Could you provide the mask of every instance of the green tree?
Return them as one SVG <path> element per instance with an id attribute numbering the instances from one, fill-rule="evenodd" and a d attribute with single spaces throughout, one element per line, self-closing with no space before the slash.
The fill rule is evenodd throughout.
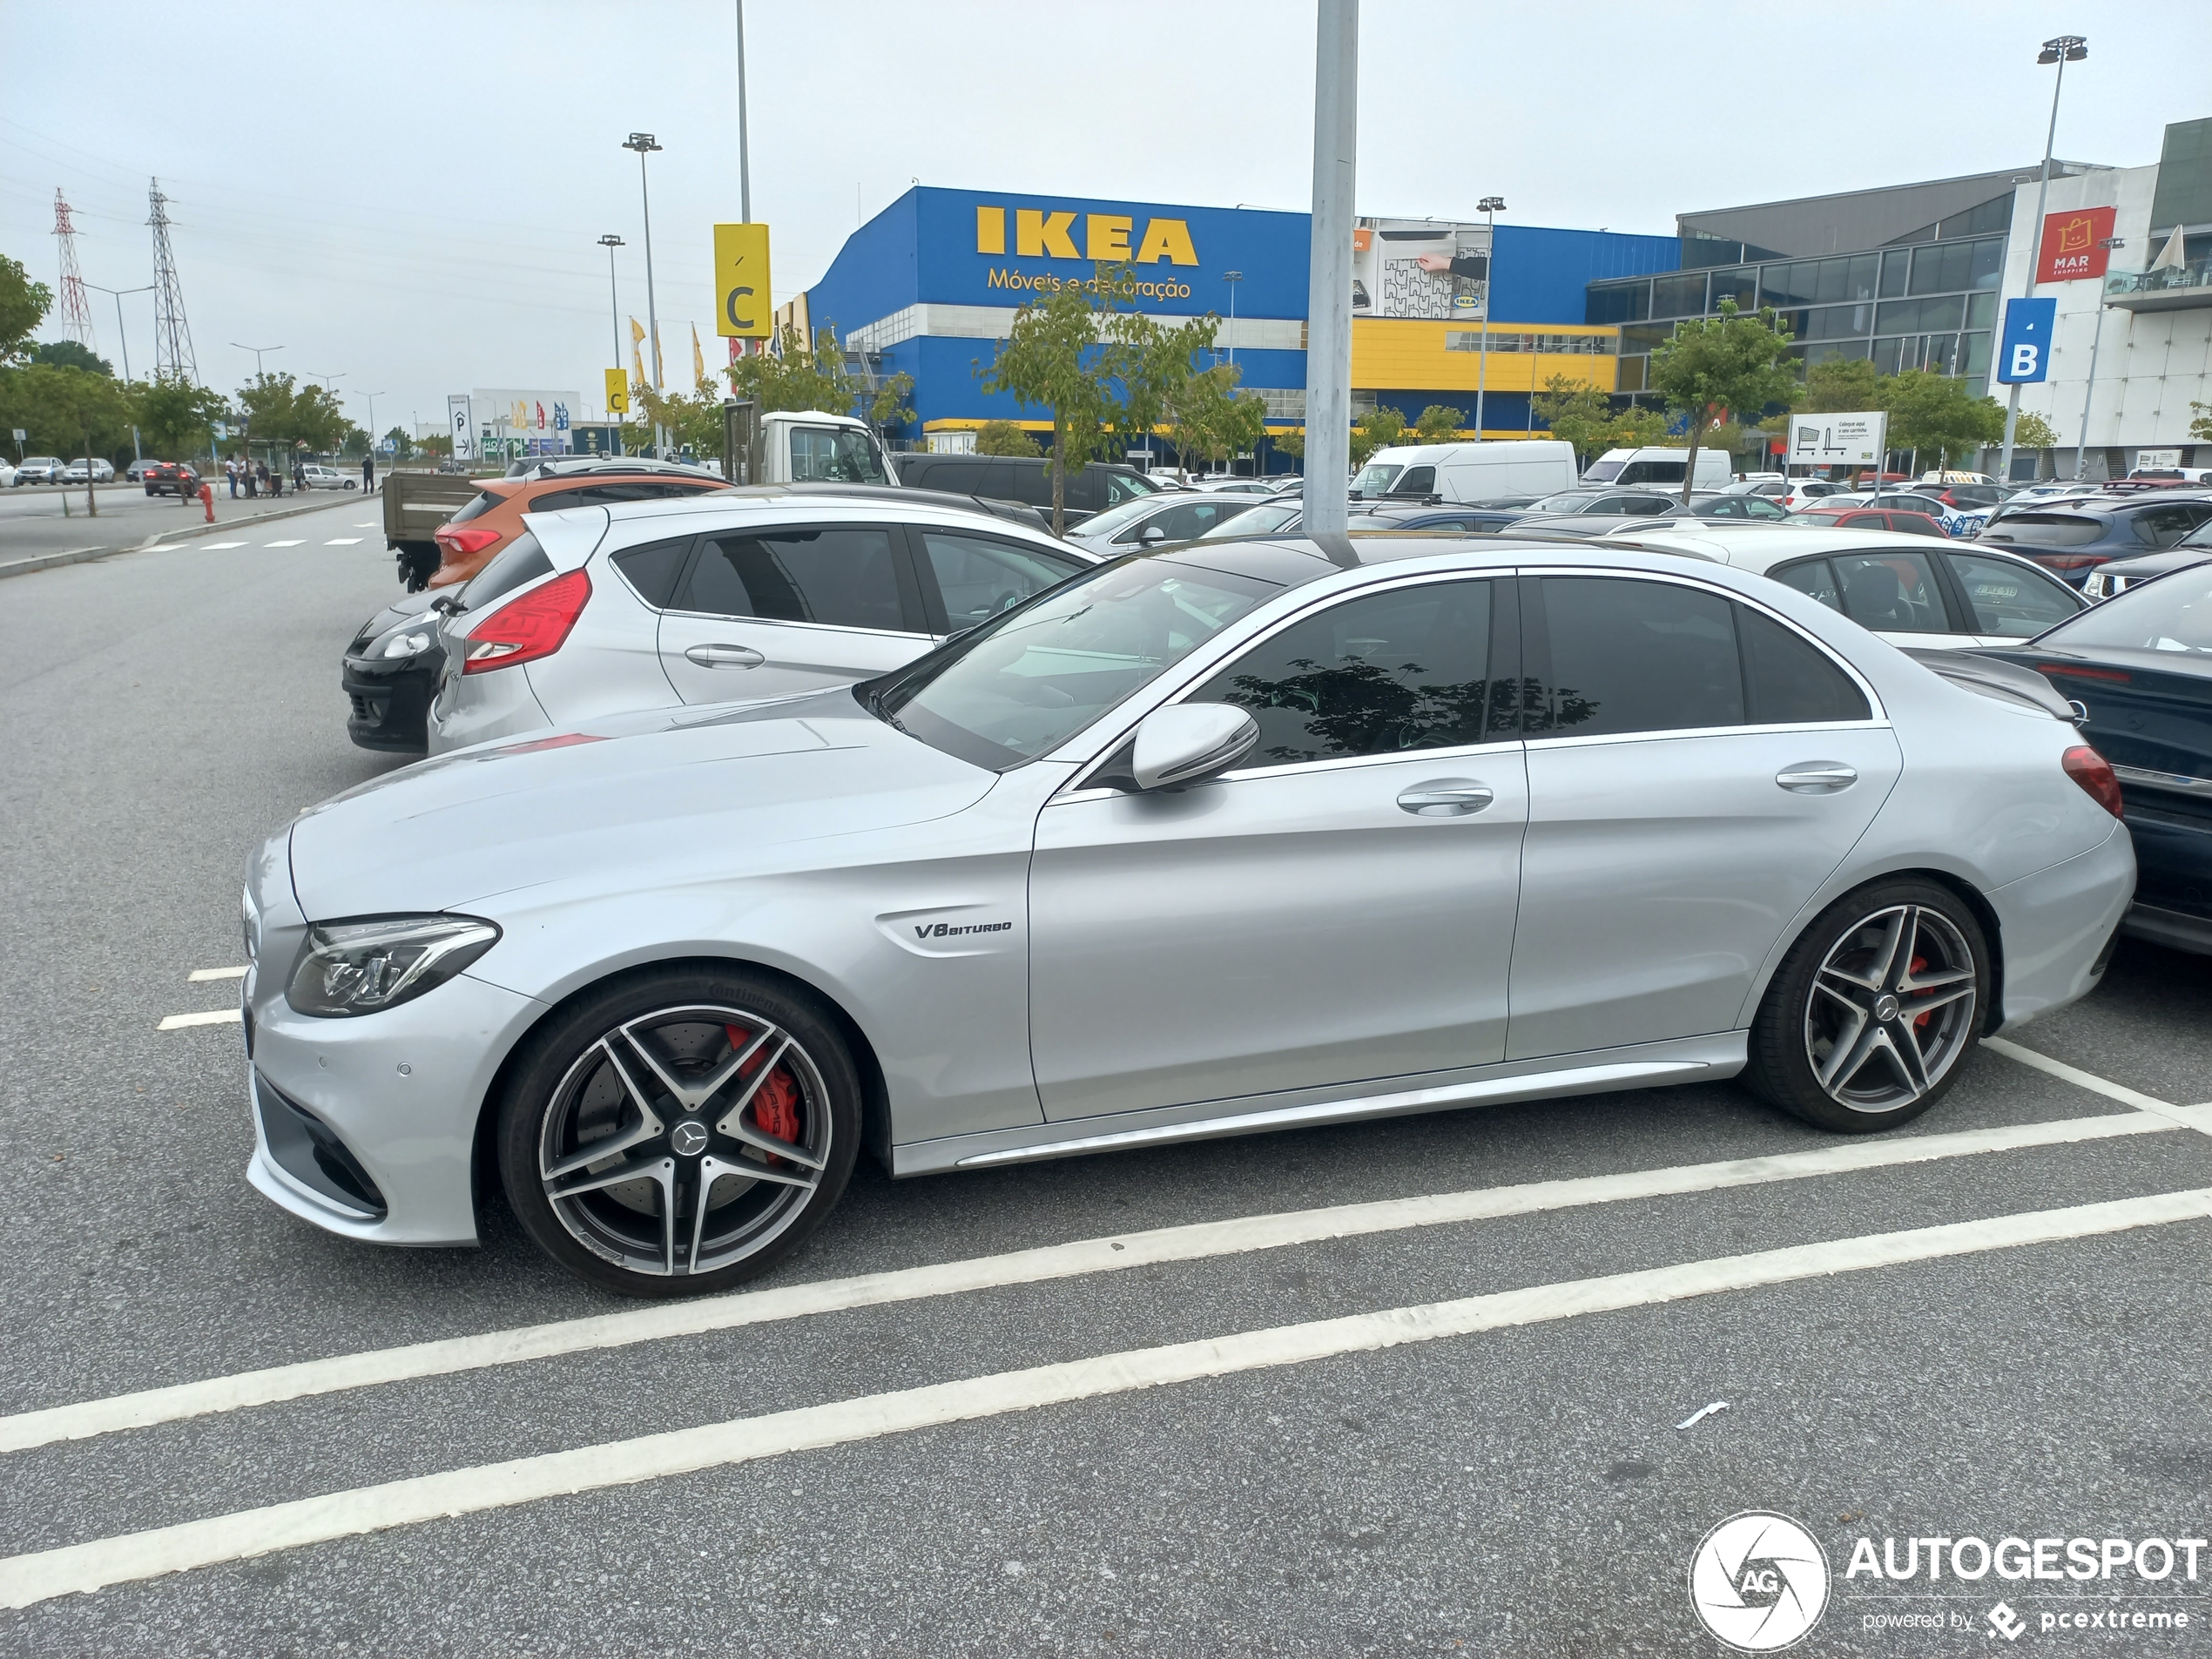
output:
<path id="1" fill-rule="evenodd" d="M 30 432 L 29 447 L 68 457 L 108 457 L 127 446 L 132 411 L 125 389 L 111 376 L 73 367 L 38 364 L 8 372 L 0 405 L 10 423 Z M 88 480 L 88 509 L 97 514 L 97 503 Z"/>
<path id="2" fill-rule="evenodd" d="M 0 253 L 0 366 L 11 361 L 21 354 L 30 336 L 52 305 L 51 289 L 30 279 L 23 264 Z"/>
<path id="3" fill-rule="evenodd" d="M 1605 434 L 1604 448 L 1640 448 L 1662 444 L 1671 436 L 1671 424 L 1667 413 L 1657 406 L 1632 404 L 1615 415 Z"/>
<path id="4" fill-rule="evenodd" d="M 1294 428 L 1270 428 L 1265 434 L 1275 448 L 1283 454 L 1302 462 L 1305 448 L 1305 435 L 1303 427 Z"/>
<path id="5" fill-rule="evenodd" d="M 818 330 L 811 345 L 796 327 L 786 326 L 774 352 L 746 354 L 725 370 L 734 395 L 756 401 L 761 413 L 811 411 L 857 416 L 879 428 L 906 423 L 914 415 L 904 401 L 914 388 L 913 376 L 900 372 L 871 390 L 862 377 L 851 372 L 833 327 Z M 700 395 L 712 398 L 716 408 L 714 444 L 719 444 L 719 400 L 705 381 Z M 641 406 L 651 401 L 643 385 L 633 388 L 634 401 Z"/>
<path id="6" fill-rule="evenodd" d="M 1379 406 L 1354 422 L 1351 436 L 1351 464 L 1355 475 L 1375 452 L 1399 442 L 1407 425 L 1401 412 L 1389 406 Z"/>
<path id="7" fill-rule="evenodd" d="M 657 392 L 641 384 L 633 388 L 633 408 L 641 411 L 649 427 L 665 428 L 673 447 L 699 454 L 719 453 L 723 430 L 720 389 L 711 381 L 701 380 L 690 395 L 671 391 Z M 816 408 L 820 406 L 799 404 L 798 409 Z"/>
<path id="8" fill-rule="evenodd" d="M 150 383 L 136 387 L 138 421 L 145 446 L 153 455 L 189 460 L 212 453 L 212 423 L 229 418 L 227 404 L 219 393 L 177 376 L 165 375 Z"/>
<path id="9" fill-rule="evenodd" d="M 1890 378 L 1885 387 L 1889 423 L 1887 443 L 1892 449 L 1904 448 L 1933 456 L 1935 468 L 1940 470 L 1950 455 L 1965 454 L 2001 441 L 2006 413 L 1993 397 L 1971 398 L 1963 381 L 1921 370 L 1911 370 Z"/>
<path id="10" fill-rule="evenodd" d="M 976 435 L 976 454 L 995 456 L 1036 457 L 1044 453 L 1034 438 L 1018 424 L 1010 421 L 996 420 L 985 422 Z"/>
<path id="11" fill-rule="evenodd" d="M 304 442 L 309 449 L 326 454 L 336 450 L 353 425 L 337 399 L 323 386 L 298 387 L 291 374 L 263 373 L 240 388 L 236 401 L 245 420 L 250 439 L 291 445 Z"/>
<path id="12" fill-rule="evenodd" d="M 1611 446 L 1615 417 L 1608 395 L 1595 387 L 1578 382 L 1563 374 L 1555 374 L 1547 381 L 1545 390 L 1534 397 L 1535 419 L 1555 439 L 1569 442 L 1580 461 Z"/>
<path id="13" fill-rule="evenodd" d="M 1165 414 L 1179 456 L 1198 455 L 1212 465 L 1219 465 L 1251 447 L 1264 429 L 1264 401 L 1256 395 L 1238 395 L 1236 389 L 1241 372 L 1233 365 L 1221 364 L 1193 374 L 1168 397 Z"/>
<path id="14" fill-rule="evenodd" d="M 1807 369 L 1803 401 L 1796 406 L 1810 412 L 1825 413 L 1875 411 L 1883 408 L 1882 390 L 1873 363 L 1867 358 L 1828 358 Z"/>
<path id="15" fill-rule="evenodd" d="M 2192 401 L 2190 406 L 2193 415 L 2188 429 L 2190 435 L 2195 439 L 2212 442 L 2212 405 Z"/>
<path id="16" fill-rule="evenodd" d="M 1098 373 L 1099 315 L 1091 291 L 1082 283 L 1064 282 L 1041 299 L 1028 301 L 1018 310 L 990 365 L 975 364 L 974 372 L 986 393 L 1009 393 L 1022 408 L 1048 409 L 1052 419 L 1051 465 L 1054 535 L 1064 535 L 1066 475 L 1082 465 L 1102 447 L 1117 408 L 1106 377 Z"/>
<path id="17" fill-rule="evenodd" d="M 1187 401 L 1200 357 L 1210 354 L 1218 331 L 1218 319 L 1210 314 L 1171 327 L 1138 311 L 1116 311 L 1102 318 L 1101 333 L 1104 344 L 1095 370 L 1115 391 L 1113 432 L 1124 448 L 1148 448 L 1153 436 L 1169 420 L 1170 408 L 1179 400 Z M 1103 267 L 1102 286 L 1109 295 L 1118 285 L 1115 280 L 1124 267 Z"/>
<path id="18" fill-rule="evenodd" d="M 2015 445 L 2020 449 L 2040 449 L 2055 448 L 2059 442 L 2055 430 L 2047 419 L 2034 412 L 2023 411 L 2018 416 L 2015 427 Z"/>
<path id="19" fill-rule="evenodd" d="M 1669 408 L 1687 417 L 1689 451 L 1681 492 L 1682 503 L 1687 506 L 1695 479 L 1696 457 L 1710 428 L 1723 413 L 1764 411 L 1769 404 L 1793 405 L 1801 393 L 1789 351 L 1791 336 L 1770 307 L 1750 317 L 1741 316 L 1733 300 L 1723 300 L 1718 316 L 1680 321 L 1672 337 L 1653 351 L 1648 383 L 1666 398 Z"/>
<path id="20" fill-rule="evenodd" d="M 1438 444 L 1452 442 L 1467 421 L 1464 411 L 1455 408 L 1433 404 L 1424 408 L 1413 425 L 1412 433 L 1414 441 L 1425 444 Z"/>
<path id="21" fill-rule="evenodd" d="M 113 377 L 113 365 L 80 342 L 72 339 L 40 343 L 30 351 L 30 362 L 78 368 Z"/>

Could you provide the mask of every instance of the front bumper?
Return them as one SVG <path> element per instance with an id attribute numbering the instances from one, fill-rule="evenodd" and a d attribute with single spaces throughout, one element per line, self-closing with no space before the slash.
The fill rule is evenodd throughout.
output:
<path id="1" fill-rule="evenodd" d="M 343 659 L 341 686 L 350 702 L 347 732 L 354 744 L 370 750 L 421 753 L 428 748 L 428 712 L 444 661 L 443 651 L 434 644 L 428 651 L 394 663 L 351 655 Z"/>
<path id="2" fill-rule="evenodd" d="M 289 1212 L 333 1232 L 373 1243 L 421 1246 L 470 1245 L 478 1242 L 473 1180 L 475 1135 L 500 1063 L 544 1008 L 533 999 L 462 974 L 408 1003 L 357 1019 L 313 1018 L 294 1013 L 281 995 L 287 961 L 272 964 L 266 993 L 257 968 L 247 982 L 248 1093 L 257 1141 L 248 1175 L 257 1190 Z M 340 1143 L 316 1160 L 303 1116 Z"/>
<path id="3" fill-rule="evenodd" d="M 2002 1030 L 2010 1030 L 2037 1015 L 2072 1003 L 2096 987 L 2110 955 L 2107 948 L 2129 907 L 2136 883 L 2134 849 L 2124 827 L 2115 821 L 2112 833 L 2098 847 L 1993 890 L 1986 896 L 2000 923 L 2004 967 Z"/>

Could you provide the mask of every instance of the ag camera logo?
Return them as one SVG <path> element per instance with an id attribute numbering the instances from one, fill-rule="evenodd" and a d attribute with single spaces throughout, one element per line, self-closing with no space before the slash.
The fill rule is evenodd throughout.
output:
<path id="1" fill-rule="evenodd" d="M 1764 1512 L 1745 1512 L 1723 1521 L 1706 1534 L 1692 1557 L 1689 1589 L 1693 1608 L 1707 1630 L 1726 1646 L 1745 1653 L 1775 1652 L 1793 1645 L 1811 1631 L 1823 1615 L 1830 1594 L 1830 1571 L 1823 1547 L 1804 1527 L 1788 1517 Z"/>

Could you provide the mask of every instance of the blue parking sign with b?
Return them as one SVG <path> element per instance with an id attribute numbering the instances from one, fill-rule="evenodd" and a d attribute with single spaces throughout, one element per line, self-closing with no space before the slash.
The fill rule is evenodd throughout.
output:
<path id="1" fill-rule="evenodd" d="M 2006 303 L 1996 378 L 2002 384 L 2040 383 L 2047 378 L 2049 342 L 2055 325 L 2056 299 L 2014 299 Z"/>

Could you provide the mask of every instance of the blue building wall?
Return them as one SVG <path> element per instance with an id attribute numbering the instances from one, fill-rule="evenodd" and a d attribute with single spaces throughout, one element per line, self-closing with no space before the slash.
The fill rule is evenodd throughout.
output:
<path id="1" fill-rule="evenodd" d="M 1501 324 L 1584 324 L 1587 283 L 1605 278 L 1674 271 L 1680 266 L 1680 242 L 1676 237 L 1501 225 L 1495 226 L 1490 312 Z"/>

